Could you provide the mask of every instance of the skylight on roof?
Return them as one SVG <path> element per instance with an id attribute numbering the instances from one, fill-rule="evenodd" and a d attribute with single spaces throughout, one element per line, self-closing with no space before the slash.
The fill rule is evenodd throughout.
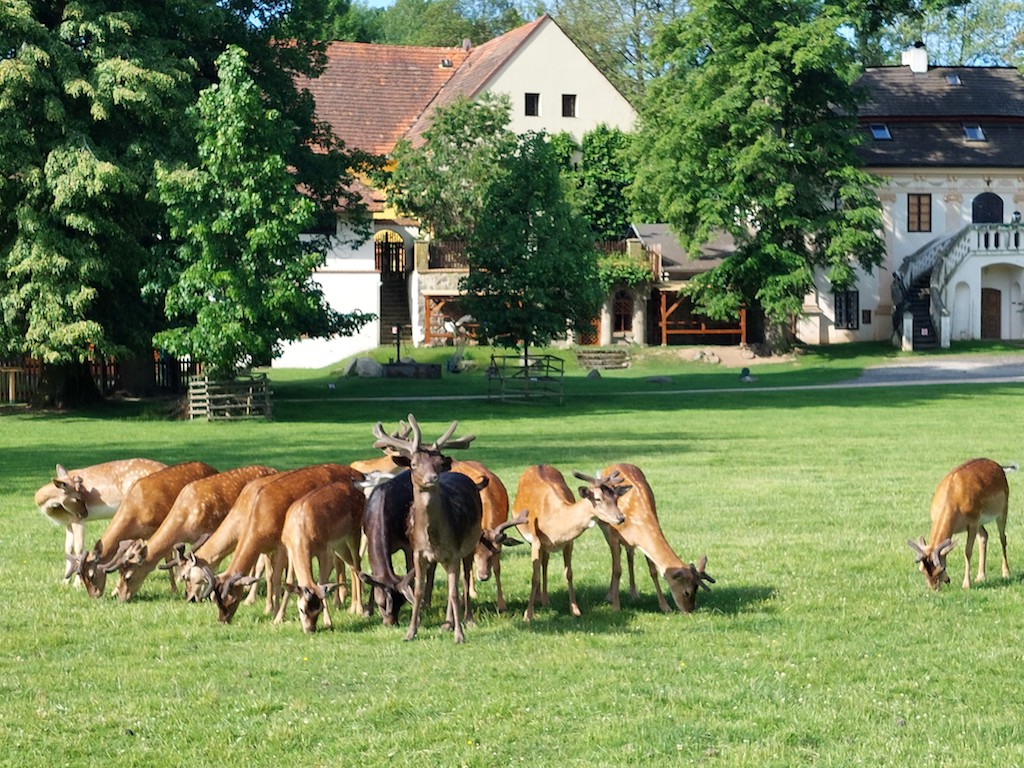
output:
<path id="1" fill-rule="evenodd" d="M 945 75 L 945 79 L 948 85 L 955 86 L 959 86 L 963 84 L 959 74 L 955 73 L 948 73 Z"/>
<path id="2" fill-rule="evenodd" d="M 986 141 L 986 137 L 982 128 L 979 124 L 964 124 L 963 128 L 965 139 L 968 141 L 974 141 L 981 142 Z"/>
<path id="3" fill-rule="evenodd" d="M 891 140 L 892 138 L 890 131 L 887 125 L 882 123 L 869 124 L 869 130 L 871 131 L 872 137 L 876 140 Z"/>

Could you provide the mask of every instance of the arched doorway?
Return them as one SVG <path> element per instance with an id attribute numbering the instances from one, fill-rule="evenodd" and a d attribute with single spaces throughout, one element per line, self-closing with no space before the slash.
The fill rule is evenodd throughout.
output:
<path id="1" fill-rule="evenodd" d="M 405 245 L 403 237 L 398 233 L 392 230 L 382 230 L 374 234 L 375 262 L 375 269 L 383 275 L 396 274 L 405 274 Z"/>
<path id="2" fill-rule="evenodd" d="M 1004 204 L 1000 196 L 990 192 L 986 192 L 976 196 L 972 202 L 972 223 L 976 224 L 991 223 L 1003 223 Z"/>

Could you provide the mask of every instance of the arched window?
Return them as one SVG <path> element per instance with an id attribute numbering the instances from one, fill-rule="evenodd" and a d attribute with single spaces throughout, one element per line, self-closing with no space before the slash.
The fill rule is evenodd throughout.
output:
<path id="1" fill-rule="evenodd" d="M 375 255 L 375 269 L 383 274 L 403 274 L 405 270 L 405 247 L 403 238 L 400 234 L 392 230 L 381 230 L 374 235 Z"/>
<path id="2" fill-rule="evenodd" d="M 991 192 L 986 192 L 975 197 L 972 203 L 972 223 L 978 224 L 983 223 L 1004 223 L 1003 215 L 1004 205 L 1001 197 Z"/>

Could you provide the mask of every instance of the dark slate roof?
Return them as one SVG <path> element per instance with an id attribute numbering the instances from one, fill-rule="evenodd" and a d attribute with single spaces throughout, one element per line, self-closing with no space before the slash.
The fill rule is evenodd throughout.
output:
<path id="1" fill-rule="evenodd" d="M 865 90 L 866 100 L 857 112 L 864 140 L 858 152 L 867 166 L 874 167 L 940 167 L 951 166 L 1000 167 L 1024 167 L 1024 79 L 1015 69 L 994 67 L 933 67 L 923 73 L 914 73 L 908 66 L 869 68 L 856 83 Z M 986 141 L 968 141 L 964 134 L 964 124 L 981 125 Z M 886 124 L 892 140 L 873 139 L 869 126 L 876 123 Z M 960 85 L 949 84 L 947 75 L 956 75 Z"/>
<path id="2" fill-rule="evenodd" d="M 656 223 L 654 224 L 631 224 L 631 231 L 647 247 L 660 247 L 662 256 L 662 268 L 667 270 L 672 279 L 682 279 L 686 276 L 707 272 L 721 264 L 724 258 L 735 250 L 735 242 L 729 233 L 720 233 L 711 241 L 702 246 L 700 255 L 693 259 L 681 246 L 678 238 L 667 223 Z"/>

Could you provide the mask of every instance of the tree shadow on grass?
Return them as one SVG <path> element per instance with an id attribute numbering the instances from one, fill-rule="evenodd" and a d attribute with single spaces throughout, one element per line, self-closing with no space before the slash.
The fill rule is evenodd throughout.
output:
<path id="1" fill-rule="evenodd" d="M 704 610 L 734 616 L 754 612 L 769 612 L 773 610 L 772 603 L 777 594 L 775 589 L 769 586 L 755 585 L 734 587 L 714 585 L 710 594 L 706 594 L 698 596 L 697 611 Z"/>

